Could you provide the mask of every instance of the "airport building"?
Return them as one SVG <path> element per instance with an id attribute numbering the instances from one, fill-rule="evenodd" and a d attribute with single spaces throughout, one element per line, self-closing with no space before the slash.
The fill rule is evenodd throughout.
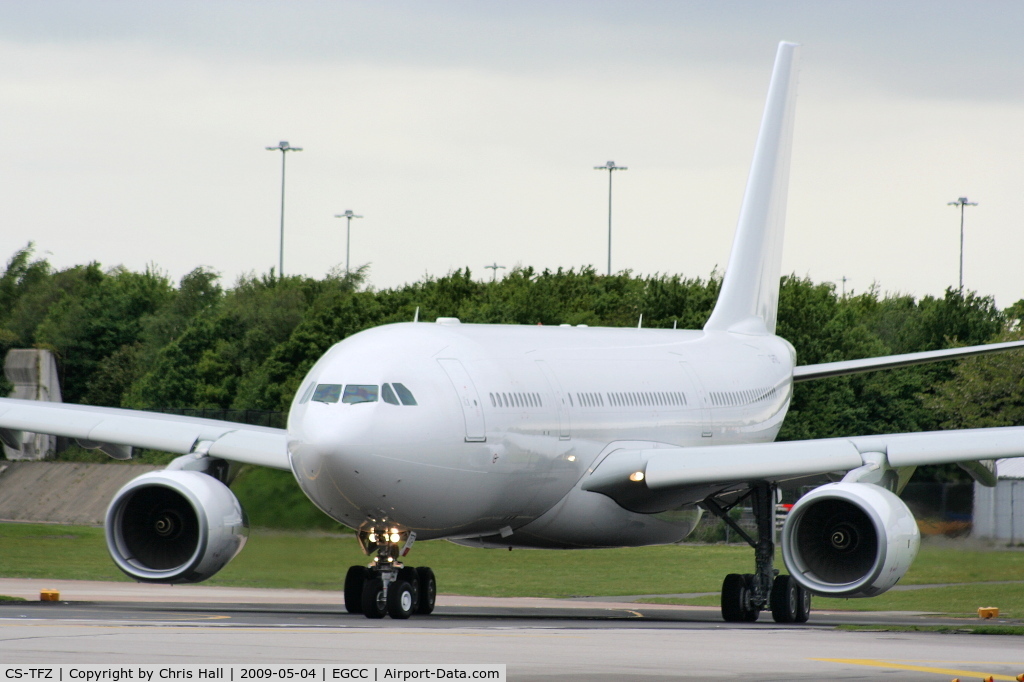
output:
<path id="1" fill-rule="evenodd" d="M 996 487 L 991 488 L 975 484 L 974 503 L 973 536 L 1013 544 L 1024 543 L 1024 458 L 998 460 L 997 465 L 998 481 Z"/>

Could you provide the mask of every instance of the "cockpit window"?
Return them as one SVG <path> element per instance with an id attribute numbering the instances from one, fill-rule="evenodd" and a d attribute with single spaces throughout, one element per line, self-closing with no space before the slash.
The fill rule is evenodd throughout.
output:
<path id="1" fill-rule="evenodd" d="M 309 401 L 312 394 L 316 387 L 316 382 L 311 382 L 303 393 L 300 399 L 300 404 L 303 404 Z"/>
<path id="2" fill-rule="evenodd" d="M 395 382 L 393 383 L 394 389 L 401 401 L 403 405 L 409 406 L 413 406 L 417 405 L 417 402 L 410 391 L 403 384 Z"/>
<path id="3" fill-rule="evenodd" d="M 347 404 L 351 404 L 367 402 L 376 402 L 378 399 L 378 386 L 374 385 L 356 385 L 350 384 L 345 386 L 342 402 Z"/>
<path id="4" fill-rule="evenodd" d="M 313 393 L 312 400 L 325 403 L 337 403 L 341 395 L 342 386 L 339 384 L 319 384 Z"/>
<path id="5" fill-rule="evenodd" d="M 399 405 L 399 401 L 394 392 L 389 384 L 385 383 L 382 387 L 381 395 L 384 402 L 394 405 Z"/>

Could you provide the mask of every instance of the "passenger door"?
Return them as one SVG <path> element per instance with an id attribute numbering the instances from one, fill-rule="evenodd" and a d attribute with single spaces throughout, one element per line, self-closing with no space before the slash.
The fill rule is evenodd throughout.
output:
<path id="1" fill-rule="evenodd" d="M 486 442 L 486 430 L 483 409 L 476 388 L 463 364 L 458 359 L 448 358 L 440 358 L 438 362 L 452 383 L 458 395 L 462 409 L 465 423 L 465 442 Z"/>

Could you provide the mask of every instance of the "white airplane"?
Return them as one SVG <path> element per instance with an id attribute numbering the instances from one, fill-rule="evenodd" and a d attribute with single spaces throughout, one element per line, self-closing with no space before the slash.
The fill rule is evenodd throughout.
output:
<path id="1" fill-rule="evenodd" d="M 211 577 L 242 549 L 247 535 L 246 515 L 227 485 L 239 462 L 291 471 L 302 490 L 326 515 L 355 530 L 370 565 L 350 568 L 344 584 L 346 609 L 374 619 L 432 612 L 437 588 L 432 570 L 401 563 L 415 540 L 444 539 L 471 546 L 561 549 L 636 546 L 682 542 L 705 510 L 721 518 L 755 548 L 754 573 L 724 577 L 721 612 L 726 621 L 753 621 L 766 609 L 780 622 L 804 622 L 809 616 L 810 596 L 867 597 L 885 592 L 905 574 L 920 546 L 916 521 L 897 495 L 917 465 L 957 462 L 981 482 L 994 485 L 994 458 L 1024 456 L 1024 427 L 857 437 L 774 443 L 791 400 L 794 382 L 1006 350 L 1023 344 L 1009 343 L 797 367 L 794 348 L 775 333 L 794 105 L 796 44 L 781 43 L 735 239 L 718 302 L 703 330 L 471 325 L 451 318 L 383 326 L 355 334 L 331 348 L 308 373 L 292 403 L 286 430 L 110 408 L 0 399 L 0 438 L 16 446 L 28 431 L 66 436 L 118 458 L 129 458 L 134 446 L 182 454 L 166 470 L 140 475 L 117 492 L 106 515 L 107 546 L 118 568 L 139 582 L 194 583 Z M 825 483 L 800 499 L 787 516 L 780 540 L 788 576 L 774 570 L 776 491 L 810 483 Z M 727 511 L 746 501 L 752 508 L 758 530 L 753 538 L 733 523 Z"/>

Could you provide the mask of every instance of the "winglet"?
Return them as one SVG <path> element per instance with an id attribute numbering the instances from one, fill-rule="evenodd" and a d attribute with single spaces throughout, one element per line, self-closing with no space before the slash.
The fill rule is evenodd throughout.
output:
<path id="1" fill-rule="evenodd" d="M 798 44 L 783 42 L 779 46 L 764 113 L 732 249 L 717 303 L 704 330 L 731 331 L 756 334 L 775 333 L 790 158 L 795 107 Z"/>

